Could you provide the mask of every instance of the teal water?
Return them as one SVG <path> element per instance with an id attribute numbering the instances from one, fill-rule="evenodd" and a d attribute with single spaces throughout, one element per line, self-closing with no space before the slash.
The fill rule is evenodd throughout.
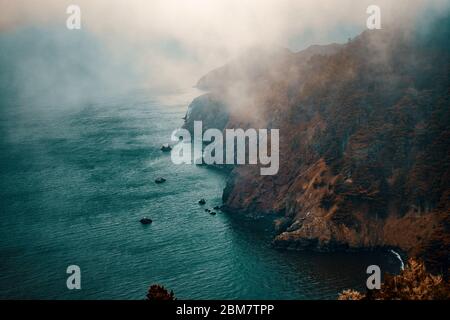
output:
<path id="1" fill-rule="evenodd" d="M 128 94 L 104 97 L 94 102 L 77 105 L 61 105 L 24 103 L 2 96 L 0 114 L 0 298 L 79 299 L 143 299 L 150 284 L 160 283 L 173 290 L 179 299 L 334 299 L 339 291 L 346 288 L 363 288 L 366 280 L 365 268 L 371 264 L 379 264 L 384 272 L 398 270 L 398 262 L 387 252 L 365 253 L 307 253 L 278 251 L 270 246 L 271 225 L 264 221 L 253 221 L 222 213 L 212 216 L 196 203 L 201 198 L 206 198 L 209 208 L 220 204 L 226 176 L 214 170 L 190 165 L 175 166 L 170 159 L 170 155 L 159 151 L 160 145 L 169 141 L 171 132 L 181 125 L 187 106 L 196 93 L 189 93 L 170 96 L 158 96 L 139 91 Z M 81 290 L 67 290 L 65 269 L 73 263 L 81 267 Z M 138 222 L 142 216 L 152 217 L 153 225 L 143 226 Z M 156 185 L 153 180 L 160 176 L 167 178 L 166 184 Z"/>

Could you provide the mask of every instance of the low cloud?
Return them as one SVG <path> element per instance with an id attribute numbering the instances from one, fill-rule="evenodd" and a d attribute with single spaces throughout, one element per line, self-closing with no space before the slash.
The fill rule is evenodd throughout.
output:
<path id="1" fill-rule="evenodd" d="M 193 85 L 200 76 L 211 69 L 223 64 L 246 48 L 257 45 L 288 47 L 292 50 L 299 50 L 311 44 L 317 43 L 322 44 L 337 41 L 344 41 L 364 30 L 367 17 L 366 8 L 373 3 L 381 7 L 383 24 L 395 23 L 414 24 L 425 11 L 429 16 L 448 8 L 448 0 L 373 1 L 329 0 L 313 0 L 309 1 L 289 0 L 135 0 L 126 1 L 116 0 L 77 1 L 43 0 L 34 2 L 23 0 L 0 0 L 0 33 L 8 33 L 28 27 L 37 28 L 61 28 L 61 32 L 77 32 L 65 30 L 66 9 L 69 4 L 76 4 L 81 7 L 82 17 L 82 30 L 93 35 L 110 50 L 112 58 L 124 59 L 124 55 L 128 53 L 131 63 L 142 72 L 148 74 L 147 79 L 149 86 L 160 87 Z M 65 39 L 59 37 L 62 47 Z"/>

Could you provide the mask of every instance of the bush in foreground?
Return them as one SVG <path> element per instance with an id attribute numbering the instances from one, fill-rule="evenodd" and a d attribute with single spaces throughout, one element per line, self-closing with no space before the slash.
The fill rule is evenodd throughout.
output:
<path id="1" fill-rule="evenodd" d="M 166 301 L 175 300 L 174 294 L 172 290 L 171 289 L 170 294 L 163 286 L 156 284 L 155 285 L 151 285 L 146 296 L 148 301 Z"/>
<path id="2" fill-rule="evenodd" d="M 446 300 L 450 299 L 450 285 L 448 281 L 443 280 L 442 276 L 438 275 L 433 275 L 427 272 L 423 262 L 410 259 L 406 267 L 400 274 L 395 276 L 387 274 L 380 290 L 369 290 L 366 295 L 354 290 L 345 290 L 339 295 L 338 300 Z"/>

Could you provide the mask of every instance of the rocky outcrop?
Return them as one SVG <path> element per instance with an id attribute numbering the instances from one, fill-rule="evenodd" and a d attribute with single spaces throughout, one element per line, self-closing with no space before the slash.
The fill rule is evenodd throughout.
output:
<path id="1" fill-rule="evenodd" d="M 212 105 L 203 105 L 200 117 L 213 116 L 220 104 L 226 105 L 227 121 L 224 128 L 280 128 L 280 170 L 276 176 L 260 176 L 257 166 L 236 166 L 230 174 L 223 196 L 224 210 L 249 215 L 274 215 L 276 229 L 279 233 L 273 243 L 280 247 L 299 249 L 330 250 L 371 248 L 381 246 L 398 247 L 411 254 L 425 255 L 435 250 L 435 259 L 448 267 L 448 218 L 450 210 L 450 171 L 449 50 L 446 39 L 449 24 L 447 18 L 428 34 L 417 36 L 403 30 L 384 30 L 365 32 L 343 46 L 314 47 L 305 52 L 295 53 L 279 51 L 252 56 L 213 71 L 199 81 L 199 86 L 211 90 Z"/>
<path id="2" fill-rule="evenodd" d="M 203 130 L 206 130 L 210 128 L 216 128 L 222 130 L 224 129 L 228 122 L 229 114 L 227 106 L 223 101 L 224 99 L 220 97 L 220 95 L 212 93 L 208 93 L 196 98 L 195 98 L 189 106 L 185 118 L 185 122 L 183 127 L 193 133 L 194 121 L 202 121 L 203 125 Z"/>

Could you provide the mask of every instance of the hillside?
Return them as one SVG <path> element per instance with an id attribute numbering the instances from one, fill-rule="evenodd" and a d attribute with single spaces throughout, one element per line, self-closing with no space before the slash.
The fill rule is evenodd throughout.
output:
<path id="1" fill-rule="evenodd" d="M 443 19 L 427 32 L 416 33 L 399 29 L 391 30 L 367 31 L 344 45 L 315 46 L 299 53 L 282 50 L 267 53 L 255 53 L 212 72 L 201 79 L 198 86 L 211 92 L 199 100 L 208 99 L 213 107 L 198 112 L 198 100 L 191 104 L 185 127 L 195 120 L 208 120 L 218 107 L 224 115 L 207 127 L 226 128 L 280 128 L 280 172 L 274 176 L 260 176 L 257 166 L 235 166 L 231 172 L 223 195 L 224 207 L 229 212 L 250 215 L 273 215 L 278 236 L 274 240 L 275 246 L 292 249 L 335 250 L 362 249 L 387 246 L 398 248 L 411 255 L 420 255 L 442 270 L 448 270 L 449 221 L 450 205 L 450 119 L 448 19 Z"/>

